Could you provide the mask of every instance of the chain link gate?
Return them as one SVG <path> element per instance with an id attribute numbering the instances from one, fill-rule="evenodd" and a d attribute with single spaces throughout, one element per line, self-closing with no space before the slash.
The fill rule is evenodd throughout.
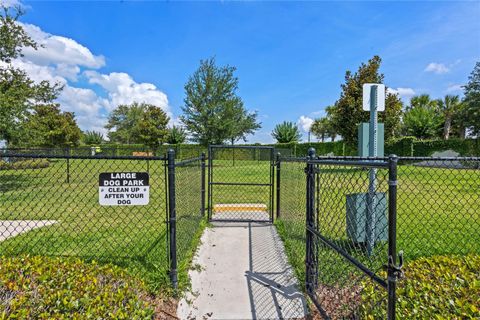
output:
<path id="1" fill-rule="evenodd" d="M 208 215 L 209 221 L 246 221 L 273 222 L 274 195 L 274 148 L 263 146 L 239 146 L 213 145 L 208 148 Z"/>
<path id="2" fill-rule="evenodd" d="M 400 265 L 396 265 L 396 199 L 397 177 L 397 158 L 392 157 L 387 160 L 332 160 L 315 158 L 313 150 L 309 152 L 306 170 L 307 179 L 306 200 L 306 291 L 324 318 L 329 319 L 356 319 L 368 317 L 395 319 L 395 289 L 397 278 L 401 276 L 401 269 L 403 258 L 401 252 L 399 257 Z"/>

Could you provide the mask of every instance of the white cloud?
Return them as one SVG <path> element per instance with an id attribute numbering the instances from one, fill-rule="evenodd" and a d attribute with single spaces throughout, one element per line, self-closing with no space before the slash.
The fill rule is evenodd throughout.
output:
<path id="1" fill-rule="evenodd" d="M 23 6 L 21 2 L 22 1 L 16 0 L 0 0 L 0 6 L 3 6 L 7 8 L 19 6 Z"/>
<path id="2" fill-rule="evenodd" d="M 305 132 L 309 132 L 312 125 L 314 121 L 312 118 L 302 115 L 298 120 L 297 122 L 301 129 Z"/>
<path id="3" fill-rule="evenodd" d="M 100 55 L 94 55 L 91 50 L 72 39 L 47 33 L 43 31 L 37 26 L 29 24 L 22 24 L 24 28 L 35 41 L 42 46 L 35 50 L 31 48 L 23 49 L 24 57 L 17 59 L 12 62 L 15 67 L 25 70 L 31 79 L 36 82 L 44 80 L 54 83 L 59 83 L 65 87 L 58 97 L 62 110 L 74 112 L 80 128 L 84 130 L 94 130 L 106 133 L 105 126 L 108 112 L 120 104 L 129 104 L 133 102 L 146 102 L 160 107 L 164 110 L 173 118 L 169 110 L 168 99 L 166 94 L 156 88 L 155 84 L 147 83 L 137 83 L 128 73 L 114 72 L 107 74 L 103 74 L 95 70 L 105 65 L 105 58 Z M 89 84 L 79 86 L 78 77 L 87 77 Z M 93 85 L 99 85 L 101 88 L 92 88 Z M 178 119 L 172 119 L 172 123 L 178 122 Z"/>
<path id="4" fill-rule="evenodd" d="M 101 74 L 95 71 L 84 71 L 85 76 L 89 79 L 89 83 L 99 85 L 107 91 L 110 100 L 109 109 L 112 109 L 121 104 L 129 104 L 135 102 L 143 102 L 155 105 L 161 108 L 166 112 L 169 113 L 168 99 L 166 94 L 157 89 L 156 86 L 150 83 L 138 83 L 133 80 L 131 76 L 125 73 L 119 73 L 115 72 L 108 74 Z"/>
<path id="5" fill-rule="evenodd" d="M 22 24 L 26 32 L 37 42 L 38 46 L 37 50 L 28 47 L 23 50 L 26 59 L 40 65 L 58 64 L 79 66 L 97 69 L 105 65 L 105 58 L 100 55 L 94 55 L 89 49 L 72 39 L 61 36 L 52 35 L 43 31 L 37 26 L 29 24 Z"/>
<path id="6" fill-rule="evenodd" d="M 415 90 L 411 88 L 397 87 L 399 88 L 388 88 L 386 93 L 397 94 L 403 99 L 407 99 L 410 98 L 416 94 Z"/>
<path id="7" fill-rule="evenodd" d="M 444 74 L 449 72 L 450 70 L 446 65 L 441 63 L 432 62 L 428 64 L 424 70 L 424 71 L 428 72 L 432 72 L 436 74 Z"/>
<path id="8" fill-rule="evenodd" d="M 449 85 L 446 90 L 447 93 L 459 92 L 463 91 L 463 85 L 461 84 L 451 84 L 453 85 Z"/>

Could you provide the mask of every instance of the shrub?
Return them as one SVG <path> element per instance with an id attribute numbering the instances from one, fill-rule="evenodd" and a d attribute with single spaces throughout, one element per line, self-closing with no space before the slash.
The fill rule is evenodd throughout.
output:
<path id="1" fill-rule="evenodd" d="M 85 263 L 77 259 L 68 259 L 24 256 L 11 258 L 5 257 L 0 258 L 0 318 L 29 319 L 57 319 L 74 318 L 111 319 L 153 319 L 153 307 L 146 292 L 143 282 L 131 277 L 118 267 L 110 265 L 100 265 L 94 262 L 90 263 Z"/>
<path id="2" fill-rule="evenodd" d="M 49 166 L 50 162 L 46 159 L 32 159 L 28 160 L 24 160 L 16 161 L 12 162 L 0 161 L 0 170 L 14 170 L 33 169 L 46 168 Z"/>
<path id="3" fill-rule="evenodd" d="M 404 319 L 420 318 L 425 319 L 473 319 L 480 316 L 480 255 L 469 255 L 465 256 L 438 256 L 427 258 L 423 258 L 410 262 L 405 268 L 405 278 L 399 281 L 397 287 L 397 318 Z M 368 309 L 372 301 L 380 301 L 386 294 L 368 284 L 362 294 L 364 318 L 373 319 L 381 316 Z"/>

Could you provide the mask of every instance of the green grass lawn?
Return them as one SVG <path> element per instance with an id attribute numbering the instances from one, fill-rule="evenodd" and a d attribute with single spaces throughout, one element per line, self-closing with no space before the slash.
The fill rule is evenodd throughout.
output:
<path id="1" fill-rule="evenodd" d="M 212 181 L 215 183 L 247 183 L 270 184 L 270 161 L 259 161 L 237 160 L 213 160 L 213 174 Z M 259 203 L 267 205 L 270 209 L 270 188 L 266 186 L 238 185 L 213 185 L 213 204 L 249 203 Z"/>
<path id="2" fill-rule="evenodd" d="M 120 160 L 70 160 L 70 180 L 68 184 L 66 160 L 52 160 L 46 169 L 0 170 L 0 220 L 57 220 L 56 224 L 16 236 L 0 243 L 0 254 L 13 255 L 20 253 L 39 255 L 73 256 L 118 264 L 145 278 L 150 287 L 157 289 L 167 284 L 168 256 L 166 230 L 166 200 L 164 162 L 158 161 Z M 428 168 L 400 165 L 398 176 L 398 250 L 404 250 L 406 260 L 410 261 L 419 257 L 446 254 L 480 253 L 480 171 Z M 328 167 L 324 167 L 319 177 L 319 210 L 318 222 L 323 233 L 373 269 L 378 271 L 385 262 L 386 244 L 379 241 L 372 257 L 366 257 L 363 249 L 351 243 L 346 236 L 346 194 L 366 192 L 368 184 L 368 171 Z M 305 242 L 305 163 L 282 163 L 281 180 L 281 218 L 275 222 L 284 240 L 289 258 L 302 282 L 304 278 Z M 188 261 L 198 240 L 200 227 L 204 225 L 200 213 L 200 176 L 198 167 L 177 167 L 177 184 L 178 246 L 182 273 L 188 268 Z M 150 171 L 150 203 L 146 206 L 106 207 L 98 205 L 98 178 L 99 172 Z M 244 161 L 238 160 L 214 160 L 213 182 L 270 183 L 270 161 Z M 269 206 L 269 188 L 264 186 L 214 186 L 213 203 L 263 203 Z M 328 277 L 328 268 L 334 267 L 344 275 L 354 271 L 330 250 L 323 250 L 322 263 L 326 282 L 340 280 Z M 386 171 L 379 170 L 377 192 L 386 192 L 388 188 Z"/>
<path id="3" fill-rule="evenodd" d="M 397 250 L 403 250 L 407 265 L 419 258 L 441 255 L 455 255 L 480 254 L 480 170 L 451 169 L 418 167 L 409 165 L 400 165 L 398 169 L 397 220 Z M 316 181 L 318 186 L 316 203 L 318 211 L 317 223 L 322 234 L 374 271 L 380 274 L 387 259 L 387 242 L 378 242 L 371 256 L 367 255 L 364 246 L 349 240 L 346 231 L 346 196 L 355 193 L 365 193 L 368 189 L 368 171 L 321 165 L 319 177 Z M 276 221 L 277 228 L 283 239 L 289 259 L 295 269 L 301 284 L 304 285 L 305 273 L 305 196 L 306 184 L 303 170 L 305 163 L 283 163 L 281 171 L 281 219 Z M 320 243 L 318 250 L 318 278 L 321 290 L 340 296 L 348 294 L 335 292 L 335 287 L 354 289 L 365 280 L 365 276 L 337 253 Z M 388 192 L 388 176 L 386 170 L 377 170 L 377 192 Z M 386 290 L 378 289 L 377 299 L 386 299 Z"/>
<path id="4" fill-rule="evenodd" d="M 50 160 L 50 167 L 39 169 L 11 170 L 0 170 L 0 220 L 57 220 L 56 224 L 31 231 L 6 240 L 0 243 L 0 255 L 15 255 L 21 253 L 28 253 L 33 255 L 74 256 L 90 260 L 115 263 L 144 278 L 152 290 L 168 287 L 168 258 L 166 229 L 166 199 L 164 161 L 158 161 L 120 160 L 70 160 L 70 180 L 67 184 L 67 161 L 63 160 Z M 177 227 L 179 264 L 186 257 L 200 223 L 200 167 L 177 168 L 177 214 L 178 218 Z M 100 172 L 146 172 L 150 173 L 150 200 L 147 206 L 100 206 L 98 200 L 98 177 Z"/>

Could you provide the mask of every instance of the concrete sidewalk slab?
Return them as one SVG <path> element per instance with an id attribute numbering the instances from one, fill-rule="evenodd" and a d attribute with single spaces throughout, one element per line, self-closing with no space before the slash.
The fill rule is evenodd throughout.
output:
<path id="1" fill-rule="evenodd" d="M 179 304 L 177 314 L 182 319 L 293 319 L 304 318 L 308 312 L 303 294 L 298 290 L 297 281 L 285 255 L 283 245 L 274 226 L 268 223 L 250 223 L 244 222 L 222 223 L 216 222 L 212 228 L 207 228 L 202 236 L 202 244 L 198 250 L 193 263 L 201 267 L 189 272 L 193 288 Z"/>
<path id="2" fill-rule="evenodd" d="M 54 220 L 0 220 L 0 242 L 9 238 L 25 232 L 27 232 L 33 229 L 43 227 L 54 224 L 58 221 Z"/>

